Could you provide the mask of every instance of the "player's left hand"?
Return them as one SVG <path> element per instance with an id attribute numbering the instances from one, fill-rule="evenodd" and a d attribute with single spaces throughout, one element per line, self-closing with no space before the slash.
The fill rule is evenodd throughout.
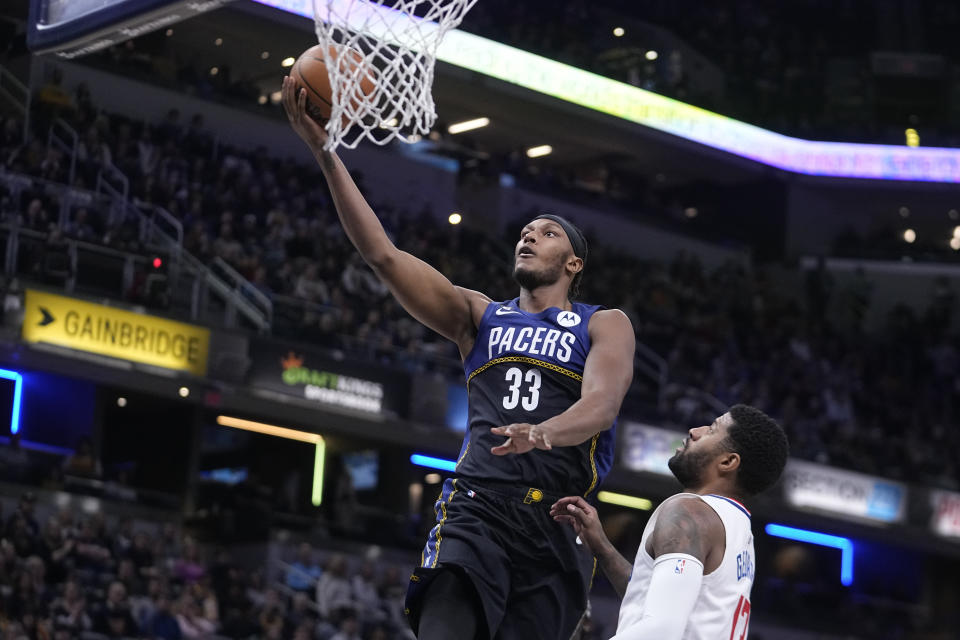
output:
<path id="1" fill-rule="evenodd" d="M 543 450 L 549 450 L 553 448 L 546 430 L 542 426 L 526 423 L 517 423 L 509 425 L 491 428 L 491 434 L 508 436 L 507 440 L 501 445 L 491 448 L 491 452 L 495 455 L 520 454 L 525 453 L 535 448 Z"/>

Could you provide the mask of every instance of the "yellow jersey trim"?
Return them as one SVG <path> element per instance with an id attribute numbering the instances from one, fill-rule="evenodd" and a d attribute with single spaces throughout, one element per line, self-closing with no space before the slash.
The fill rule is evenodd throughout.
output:
<path id="1" fill-rule="evenodd" d="M 449 495 L 445 503 L 441 503 L 442 518 L 437 525 L 436 534 L 436 542 L 434 558 L 430 568 L 435 568 L 439 558 L 440 548 L 442 540 L 441 530 L 447 516 L 447 505 L 451 502 L 453 497 L 457 492 L 458 490 L 456 486 L 457 481 L 456 479 L 452 481 L 453 490 Z"/>
<path id="2" fill-rule="evenodd" d="M 463 453 L 456 462 L 454 472 L 458 468 L 460 463 L 466 456 L 469 450 L 471 444 L 472 443 L 468 440 L 467 444 L 463 452 Z"/>
<path id="3" fill-rule="evenodd" d="M 555 371 L 582 383 L 582 375 L 558 365 L 537 359 L 524 356 L 503 356 L 491 360 L 474 370 L 467 379 L 467 385 L 469 390 L 469 383 L 476 375 L 497 364 L 512 362 L 518 362 L 528 364 Z"/>
<path id="4" fill-rule="evenodd" d="M 595 456 L 597 443 L 600 435 L 598 432 L 592 438 L 589 456 L 590 460 L 592 475 L 592 480 L 590 485 L 584 495 L 586 497 L 596 488 L 598 480 L 598 475 Z"/>

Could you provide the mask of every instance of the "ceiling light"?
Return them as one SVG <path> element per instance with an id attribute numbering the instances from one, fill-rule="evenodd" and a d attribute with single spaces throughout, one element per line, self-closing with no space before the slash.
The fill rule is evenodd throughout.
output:
<path id="1" fill-rule="evenodd" d="M 601 502 L 647 511 L 652 508 L 652 502 L 648 499 L 622 494 L 605 491 L 599 491 L 596 498 Z"/>
<path id="2" fill-rule="evenodd" d="M 190 392 L 189 388 L 188 388 L 184 386 L 179 388 L 178 392 L 180 397 L 185 398 L 189 396 Z"/>
<path id="3" fill-rule="evenodd" d="M 434 484 L 438 484 L 442 481 L 442 476 L 438 473 L 428 473 L 424 478 L 425 483 L 433 485 Z"/>
<path id="4" fill-rule="evenodd" d="M 697 217 L 698 213 L 698 209 L 695 207 L 687 207 L 684 211 L 685 216 L 690 219 Z"/>
<path id="5" fill-rule="evenodd" d="M 281 91 L 276 91 L 270 94 L 270 101 L 276 104 L 280 102 L 282 98 L 282 94 Z"/>
<path id="6" fill-rule="evenodd" d="M 116 403 L 117 401 L 117 406 L 122 408 L 126 406 L 127 404 L 127 399 L 124 397 L 118 397 Z"/>
<path id="7" fill-rule="evenodd" d="M 955 226 L 953 232 L 953 237 L 956 238 L 960 238 L 960 226 Z"/>
<path id="8" fill-rule="evenodd" d="M 217 37 L 214 42 L 215 46 L 220 46 L 223 44 L 223 40 L 221 37 Z"/>
<path id="9" fill-rule="evenodd" d="M 173 35 L 174 31 L 173 29 L 167 29 L 165 33 L 167 37 L 169 37 Z"/>
<path id="10" fill-rule="evenodd" d="M 378 125 L 382 129 L 389 129 L 398 127 L 399 122 L 397 118 L 394 117 L 382 122 Z"/>
<path id="11" fill-rule="evenodd" d="M 215 76 L 218 75 L 219 71 L 218 67 L 212 67 L 209 72 L 211 76 Z"/>
<path id="12" fill-rule="evenodd" d="M 655 50 L 650 50 L 646 52 L 645 57 L 648 61 L 653 61 L 657 59 L 659 55 L 657 51 Z"/>
<path id="13" fill-rule="evenodd" d="M 451 134 L 457 134 L 475 129 L 481 128 L 490 125 L 490 120 L 486 117 L 483 117 L 452 124 L 448 128 L 448 132 Z"/>
<path id="14" fill-rule="evenodd" d="M 953 237 L 949 242 L 949 246 L 954 250 L 960 250 L 960 237 Z"/>
<path id="15" fill-rule="evenodd" d="M 458 225 L 462 220 L 461 214 L 457 212 L 452 212 L 448 218 L 448 222 L 452 225 Z"/>
<path id="16" fill-rule="evenodd" d="M 270 57 L 270 53 L 267 51 L 263 51 L 260 56 L 262 58 L 261 59 L 265 60 L 269 58 Z"/>
<path id="17" fill-rule="evenodd" d="M 313 505 L 318 506 L 322 505 L 323 487 L 323 478 L 325 463 L 325 441 L 321 435 L 317 434 L 228 416 L 220 415 L 215 419 L 218 425 L 304 442 L 315 444 L 314 464 L 311 499 Z"/>
<path id="18" fill-rule="evenodd" d="M 956 220 L 960 219 L 960 211 L 959 213 L 957 209 L 950 209 L 947 214 L 949 219 L 956 221 Z"/>
<path id="19" fill-rule="evenodd" d="M 906 229 L 903 234 L 903 238 L 905 242 L 910 243 L 914 243 L 916 239 L 916 232 L 912 229 Z"/>
<path id="20" fill-rule="evenodd" d="M 899 215 L 903 218 L 907 218 L 909 217 L 911 212 L 910 212 L 909 208 L 905 206 L 901 206 L 899 209 Z"/>
<path id="21" fill-rule="evenodd" d="M 613 30 L 613 35 L 616 37 L 621 37 L 625 34 L 625 30 L 621 27 L 615 27 Z"/>
<path id="22" fill-rule="evenodd" d="M 260 95 L 258 99 L 258 103 L 262 105 L 266 104 L 268 102 L 269 98 L 265 95 Z"/>
<path id="23" fill-rule="evenodd" d="M 242 419 L 224 415 L 220 415 L 215 419 L 218 425 L 250 431 L 278 437 L 312 443 L 317 443 L 324 440 L 319 434 Z"/>
<path id="24" fill-rule="evenodd" d="M 287 57 L 281 62 L 281 66 L 285 68 L 288 68 L 292 66 L 295 62 L 295 58 L 291 57 Z"/>
<path id="25" fill-rule="evenodd" d="M 550 145 L 541 145 L 533 147 L 527 149 L 526 154 L 528 157 L 533 158 L 545 156 L 550 154 L 553 150 Z"/>

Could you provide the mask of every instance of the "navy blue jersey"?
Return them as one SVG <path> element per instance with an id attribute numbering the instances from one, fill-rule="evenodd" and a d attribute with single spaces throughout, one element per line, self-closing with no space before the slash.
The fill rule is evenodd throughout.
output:
<path id="1" fill-rule="evenodd" d="M 456 473 L 463 477 L 535 487 L 562 495 L 587 495 L 597 487 L 612 466 L 615 437 L 615 424 L 579 445 L 500 456 L 493 455 L 489 450 L 507 439 L 490 433 L 490 428 L 515 423 L 539 423 L 562 413 L 580 399 L 583 372 L 590 345 L 588 330 L 590 317 L 602 307 L 574 303 L 571 312 L 552 307 L 540 313 L 527 313 L 519 308 L 517 299 L 507 302 L 491 302 L 483 314 L 474 346 L 464 362 L 469 401 L 469 425 L 457 463 Z"/>

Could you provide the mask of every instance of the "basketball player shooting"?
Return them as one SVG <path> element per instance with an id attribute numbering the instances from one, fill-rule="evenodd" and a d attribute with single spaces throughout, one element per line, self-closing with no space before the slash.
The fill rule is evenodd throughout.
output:
<path id="1" fill-rule="evenodd" d="M 595 509 L 579 496 L 564 497 L 553 505 L 550 512 L 557 521 L 567 522 L 598 557 L 598 563 L 622 600 L 615 640 L 713 640 L 720 638 L 746 639 L 750 613 L 750 595 L 754 577 L 754 551 L 750 514 L 740 501 L 770 488 L 780 477 L 788 456 L 787 438 L 781 427 L 758 409 L 738 404 L 709 425 L 690 429 L 688 437 L 669 461 L 669 467 L 684 489 L 658 506 L 648 521 L 633 565 L 617 552 L 604 533 Z"/>
<path id="2" fill-rule="evenodd" d="M 394 246 L 335 152 L 324 151 L 325 130 L 307 115 L 306 93 L 290 78 L 283 79 L 282 100 L 293 129 L 311 148 L 329 185 L 342 227 L 359 253 L 407 311 L 420 322 L 457 344 L 463 361 L 469 396 L 469 424 L 453 477 L 445 480 L 436 507 L 437 518 L 407 590 L 408 621 L 421 640 L 569 638 L 585 609 L 595 560 L 589 550 L 577 542 L 573 528 L 552 521 L 548 506 L 564 495 L 590 496 L 613 464 L 614 423 L 631 380 L 635 342 L 631 323 L 623 312 L 570 301 L 571 290 L 579 283 L 588 254 L 584 234 L 562 217 L 542 214 L 525 225 L 515 248 L 514 274 L 521 292 L 513 301 L 497 302 L 479 292 L 455 286 L 436 269 Z"/>

